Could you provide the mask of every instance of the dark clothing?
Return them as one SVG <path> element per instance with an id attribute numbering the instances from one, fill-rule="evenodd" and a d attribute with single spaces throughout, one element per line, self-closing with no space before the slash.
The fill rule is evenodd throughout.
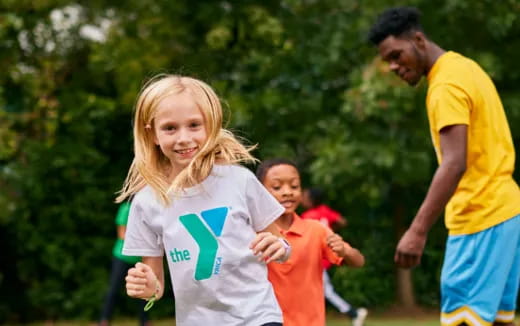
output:
<path id="1" fill-rule="evenodd" d="M 127 274 L 128 269 L 132 268 L 134 264 L 129 264 L 119 259 L 120 258 L 113 257 L 112 261 L 112 265 L 109 288 L 104 303 L 101 316 L 101 321 L 110 320 L 113 313 L 115 304 L 118 298 L 118 295 L 121 287 L 124 283 L 124 279 Z M 140 322 L 139 325 L 144 326 L 148 319 L 147 313 L 144 310 L 144 306 L 146 305 L 146 301 L 141 299 L 133 299 L 138 301 L 139 307 Z"/>

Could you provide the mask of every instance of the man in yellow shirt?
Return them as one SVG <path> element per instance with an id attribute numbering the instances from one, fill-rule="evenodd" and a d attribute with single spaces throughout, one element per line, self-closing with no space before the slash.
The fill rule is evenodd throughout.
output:
<path id="1" fill-rule="evenodd" d="M 441 325 L 513 325 L 514 314 L 520 279 L 520 189 L 513 179 L 515 153 L 510 131 L 501 101 L 492 81 L 477 63 L 457 53 L 444 50 L 426 36 L 419 22 L 420 13 L 416 8 L 400 7 L 386 10 L 380 15 L 370 31 L 369 39 L 377 47 L 382 58 L 389 63 L 389 68 L 410 85 L 416 85 L 424 75 L 429 82 L 426 103 L 431 135 L 439 164 L 424 200 L 412 223 L 401 239 L 396 249 L 395 260 L 399 266 L 409 268 L 419 264 L 430 228 L 445 208 L 445 223 L 449 232 L 441 279 Z"/>

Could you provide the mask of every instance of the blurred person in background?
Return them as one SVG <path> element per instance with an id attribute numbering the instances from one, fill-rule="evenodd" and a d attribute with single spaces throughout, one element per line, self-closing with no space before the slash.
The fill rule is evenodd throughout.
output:
<path id="1" fill-rule="evenodd" d="M 347 221 L 342 215 L 325 204 L 325 194 L 323 190 L 316 187 L 304 189 L 302 197 L 302 205 L 306 210 L 300 215 L 304 219 L 311 219 L 316 220 L 336 232 L 339 229 L 347 225 Z M 333 265 L 326 259 L 322 260 L 323 268 L 323 282 L 325 299 L 331 303 L 337 310 L 351 318 L 354 326 L 363 325 L 368 313 L 367 308 L 357 308 L 349 303 L 336 293 L 327 271 Z"/>
<path id="2" fill-rule="evenodd" d="M 112 251 L 112 264 L 110 280 L 108 291 L 105 297 L 100 319 L 99 326 L 108 326 L 111 318 L 113 314 L 114 308 L 118 298 L 120 289 L 124 286 L 124 282 L 123 282 L 128 270 L 142 259 L 139 257 L 122 255 L 122 248 L 123 248 L 127 222 L 131 204 L 128 200 L 120 204 L 115 220 L 117 231 L 117 238 Z M 149 326 L 148 315 L 144 310 L 147 301 L 131 299 L 138 302 L 139 312 L 139 325 L 144 326 Z"/>

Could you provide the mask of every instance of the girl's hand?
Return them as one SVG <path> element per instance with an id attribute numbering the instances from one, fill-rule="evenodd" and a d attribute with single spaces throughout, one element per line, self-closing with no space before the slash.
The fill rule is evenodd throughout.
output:
<path id="1" fill-rule="evenodd" d="M 269 232 L 262 232 L 257 234 L 256 238 L 251 242 L 250 247 L 253 251 L 254 255 L 257 256 L 259 261 L 265 261 L 267 264 L 273 261 L 279 261 L 288 259 L 287 250 L 281 239 Z"/>
<path id="2" fill-rule="evenodd" d="M 332 233 L 327 236 L 327 243 L 330 248 L 340 257 L 345 257 L 350 246 L 348 246 L 338 234 Z"/>
<path id="3" fill-rule="evenodd" d="M 151 267 L 138 261 L 134 267 L 129 269 L 127 275 L 125 279 L 126 283 L 126 288 L 128 296 L 135 298 L 147 299 L 152 297 L 157 290 L 157 278 L 153 271 Z"/>

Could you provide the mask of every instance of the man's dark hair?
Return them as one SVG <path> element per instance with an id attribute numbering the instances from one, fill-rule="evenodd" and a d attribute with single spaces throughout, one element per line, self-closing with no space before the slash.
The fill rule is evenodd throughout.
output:
<path id="1" fill-rule="evenodd" d="M 292 161 L 288 159 L 282 158 L 274 158 L 272 159 L 264 160 L 257 168 L 256 172 L 256 176 L 261 183 L 263 183 L 266 175 L 269 169 L 275 166 L 280 165 L 288 165 L 293 166 L 298 172 L 298 168 L 296 164 Z"/>
<path id="2" fill-rule="evenodd" d="M 422 27 L 419 21 L 421 14 L 417 8 L 411 7 L 394 7 L 386 10 L 379 15 L 376 21 L 369 31 L 368 38 L 370 42 L 377 46 L 390 35 L 397 37 L 412 31 L 423 31 Z"/>
<path id="3" fill-rule="evenodd" d="M 312 206 L 315 207 L 320 205 L 323 204 L 326 199 L 326 197 L 325 192 L 321 189 L 316 187 L 312 187 L 308 189 L 308 191 L 309 197 L 312 203 Z"/>

